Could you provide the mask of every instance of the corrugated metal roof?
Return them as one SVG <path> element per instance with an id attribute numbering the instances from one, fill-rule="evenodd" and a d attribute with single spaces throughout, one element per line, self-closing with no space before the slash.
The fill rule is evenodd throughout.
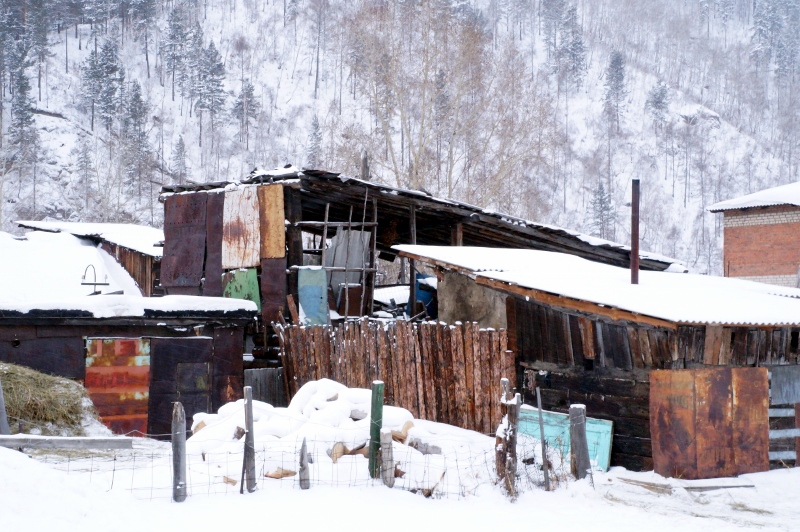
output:
<path id="1" fill-rule="evenodd" d="M 743 196 L 719 202 L 712 205 L 707 208 L 710 212 L 720 212 L 728 210 L 732 210 L 756 207 L 761 207 L 781 205 L 793 205 L 800 206 L 800 182 L 796 182 L 764 190 Z"/>
<path id="2" fill-rule="evenodd" d="M 683 273 L 640 271 L 639 285 L 631 285 L 629 269 L 594 262 L 566 254 L 534 250 L 423 246 L 394 246 L 403 255 L 412 255 L 422 260 L 463 271 L 475 277 L 478 282 L 487 279 L 510 285 L 563 297 L 563 306 L 568 308 L 572 305 L 567 299 L 583 301 L 677 324 L 685 323 L 754 326 L 800 326 L 800 290 L 729 278 Z"/>

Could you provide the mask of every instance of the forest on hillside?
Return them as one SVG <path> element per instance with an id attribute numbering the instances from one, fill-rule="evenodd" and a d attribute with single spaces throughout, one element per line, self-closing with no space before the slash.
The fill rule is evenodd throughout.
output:
<path id="1" fill-rule="evenodd" d="M 372 180 L 414 189 L 627 243 L 631 177 L 642 179 L 642 247 L 683 260 L 697 272 L 721 273 L 721 223 L 704 208 L 717 201 L 799 179 L 800 111 L 796 94 L 800 59 L 800 0 L 274 0 L 0 0 L 0 229 L 14 230 L 14 219 L 48 218 L 81 221 L 120 221 L 159 225 L 163 216 L 156 196 L 162 184 L 240 179 L 256 167 L 271 168 L 291 164 L 359 175 L 366 156 Z"/>

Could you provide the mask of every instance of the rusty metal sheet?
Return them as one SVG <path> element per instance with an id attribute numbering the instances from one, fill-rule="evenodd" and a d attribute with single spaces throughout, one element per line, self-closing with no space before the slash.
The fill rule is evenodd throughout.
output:
<path id="1" fill-rule="evenodd" d="M 771 374 L 771 396 L 770 400 L 771 404 L 776 405 L 793 404 L 800 403 L 800 365 L 785 365 L 783 366 L 773 366 L 770 368 Z"/>
<path id="2" fill-rule="evenodd" d="M 179 393 L 179 364 L 196 363 L 208 363 L 212 361 L 213 347 L 213 339 L 208 337 L 191 337 L 189 338 L 152 338 L 150 343 L 151 363 L 151 376 L 148 427 L 149 434 L 169 436 L 171 430 L 172 402 L 180 400 L 184 407 L 187 419 L 191 419 L 194 414 L 210 410 L 210 393 Z"/>
<path id="3" fill-rule="evenodd" d="M 737 471 L 734 453 L 732 414 L 732 378 L 730 368 L 696 369 L 695 376 L 697 456 L 697 477 L 705 478 L 736 476 Z"/>
<path id="4" fill-rule="evenodd" d="M 234 327 L 226 328 L 215 328 L 214 333 L 214 339 L 212 363 L 212 407 L 214 411 L 226 403 L 243 398 L 242 376 L 243 376 L 244 333 L 242 328 Z"/>
<path id="5" fill-rule="evenodd" d="M 286 236 L 283 186 L 278 184 L 258 186 L 257 191 L 259 206 L 261 241 L 260 255 L 262 259 L 277 258 L 284 258 L 286 254 Z"/>
<path id="6" fill-rule="evenodd" d="M 769 387 L 767 369 L 762 367 L 732 368 L 732 378 L 733 428 L 736 464 L 738 474 L 767 471 L 769 467 L 769 419 L 768 415 Z"/>
<path id="7" fill-rule="evenodd" d="M 167 287 L 199 287 L 203 276 L 203 268 L 205 253 L 206 227 L 206 212 L 207 194 L 203 193 L 168 196 L 165 203 L 165 220 L 164 227 L 165 239 L 164 252 L 161 264 L 161 285 Z"/>
<path id="8" fill-rule="evenodd" d="M 260 232 L 258 196 L 255 187 L 246 187 L 236 190 L 226 191 L 224 200 L 223 217 L 222 269 L 257 267 L 260 262 Z"/>
<path id="9" fill-rule="evenodd" d="M 147 432 L 150 371 L 150 343 L 148 338 L 91 338 L 86 341 L 85 378 L 85 386 L 102 422 L 115 433 L 122 434 L 137 431 L 143 434 Z"/>
<path id="10" fill-rule="evenodd" d="M 260 312 L 261 308 L 261 299 L 257 271 L 254 267 L 246 269 L 238 269 L 224 274 L 222 278 L 223 292 L 223 296 L 227 298 L 234 298 L 247 300 L 255 302 Z"/>
<path id="11" fill-rule="evenodd" d="M 286 306 L 286 298 L 287 278 L 286 271 L 287 267 L 286 258 L 261 259 L 261 288 L 262 314 L 266 323 L 278 320 L 277 316 Z"/>
<path id="12" fill-rule="evenodd" d="M 696 478 L 697 451 L 695 429 L 695 400 L 694 375 L 691 370 L 655 370 L 650 373 L 650 419 L 654 468 L 656 472 L 664 476 L 684 478 Z"/>
<path id="13" fill-rule="evenodd" d="M 223 274 L 222 263 L 223 219 L 224 199 L 224 193 L 208 193 L 206 219 L 206 253 L 203 292 L 203 296 L 222 297 L 222 283 L 221 279 Z"/>

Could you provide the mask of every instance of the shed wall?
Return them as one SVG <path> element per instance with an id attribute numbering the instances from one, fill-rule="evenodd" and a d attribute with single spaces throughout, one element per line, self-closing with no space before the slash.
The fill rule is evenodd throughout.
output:
<path id="1" fill-rule="evenodd" d="M 438 319 L 451 324 L 458 322 L 477 322 L 482 328 L 507 329 L 506 306 L 506 295 L 495 290 L 478 285 L 471 279 L 465 275 L 455 272 L 445 271 L 443 279 L 438 283 L 437 291 L 438 305 Z"/>

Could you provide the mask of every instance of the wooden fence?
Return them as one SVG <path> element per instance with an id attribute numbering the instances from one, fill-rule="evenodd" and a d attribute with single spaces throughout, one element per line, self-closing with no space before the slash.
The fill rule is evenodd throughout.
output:
<path id="1" fill-rule="evenodd" d="M 401 321 L 388 323 L 369 320 L 362 320 L 333 326 L 274 325 L 279 338 L 285 377 L 290 395 L 294 395 L 305 382 L 322 378 L 330 378 L 350 387 L 369 388 L 372 381 L 377 379 L 385 382 L 385 403 L 407 408 L 415 417 L 451 424 L 485 433 L 494 433 L 501 418 L 497 389 L 502 376 L 515 383 L 515 356 L 507 347 L 506 330 L 480 329 L 477 323 L 450 325 L 434 322 L 412 323 Z"/>
<path id="2" fill-rule="evenodd" d="M 285 383 L 283 375 L 283 368 L 264 368 L 262 369 L 252 369 L 244 370 L 244 386 L 250 386 L 252 390 L 252 395 L 254 400 L 266 402 L 276 407 L 283 407 L 287 406 Z"/>

